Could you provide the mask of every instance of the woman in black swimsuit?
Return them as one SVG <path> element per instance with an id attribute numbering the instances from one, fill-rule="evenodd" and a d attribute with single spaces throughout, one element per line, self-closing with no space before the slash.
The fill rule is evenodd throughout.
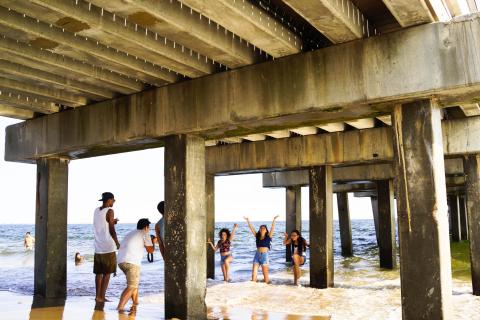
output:
<path id="1" fill-rule="evenodd" d="M 291 247 L 292 260 L 294 277 L 294 285 L 299 285 L 298 282 L 301 276 L 300 266 L 306 263 L 306 250 L 309 245 L 308 245 L 307 241 L 303 238 L 298 230 L 293 230 L 289 236 L 287 232 L 285 235 L 284 244 Z"/>
<path id="2" fill-rule="evenodd" d="M 229 277 L 229 269 L 230 263 L 234 260 L 230 250 L 231 248 L 231 242 L 233 241 L 238 224 L 234 224 L 232 232 L 230 234 L 230 230 L 226 228 L 220 229 L 219 236 L 220 239 L 215 247 L 209 237 L 207 243 L 211 245 L 212 249 L 215 251 L 220 250 L 221 260 L 221 267 L 224 278 L 224 281 L 229 282 L 232 280 Z"/>

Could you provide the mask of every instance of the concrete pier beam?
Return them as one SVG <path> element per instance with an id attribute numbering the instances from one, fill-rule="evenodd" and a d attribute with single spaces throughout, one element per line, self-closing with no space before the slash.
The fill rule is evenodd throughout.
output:
<path id="1" fill-rule="evenodd" d="M 395 224 L 394 193 L 393 180 L 377 180 L 378 204 L 378 239 L 380 263 L 380 268 L 393 269 L 396 265 L 396 233 Z"/>
<path id="2" fill-rule="evenodd" d="M 450 216 L 450 225 L 452 241 L 457 242 L 461 241 L 461 227 L 460 222 L 459 205 L 458 196 L 454 195 L 449 195 L 447 198 Z"/>
<path id="3" fill-rule="evenodd" d="M 314 288 L 324 288 L 333 287 L 334 283 L 333 237 L 333 213 L 332 204 L 333 200 L 332 187 L 332 166 L 317 166 L 309 169 L 309 176 L 310 186 L 309 190 L 310 196 L 310 246 L 311 244 L 310 256 L 311 260 L 310 265 L 310 286 Z"/>
<path id="4" fill-rule="evenodd" d="M 398 195 L 397 199 L 399 224 L 401 292 L 402 302 L 402 319 L 451 319 L 451 263 L 448 230 L 447 205 L 441 123 L 441 111 L 432 100 L 422 100 L 395 106 L 393 113 L 396 159 L 398 171 Z"/>
<path id="5" fill-rule="evenodd" d="M 348 192 L 337 193 L 337 204 L 338 208 L 339 224 L 341 244 L 341 248 L 342 256 L 346 257 L 354 255 L 353 254 L 352 237 L 350 217 L 349 211 Z"/>
<path id="6" fill-rule="evenodd" d="M 206 239 L 210 238 L 213 243 L 215 236 L 215 176 L 207 174 L 206 177 L 206 183 L 205 187 L 206 197 Z M 206 255 L 207 259 L 207 278 L 215 279 L 215 252 L 208 247 Z"/>
<path id="7" fill-rule="evenodd" d="M 67 273 L 67 211 L 68 189 L 68 160 L 55 158 L 42 158 L 37 161 L 37 183 L 35 237 L 36 237 L 35 252 L 34 281 L 34 298 L 32 307 L 41 307 L 60 306 L 64 305 L 66 297 Z"/>
<path id="8" fill-rule="evenodd" d="M 371 196 L 371 203 L 373 216 L 375 232 L 377 243 L 378 246 L 379 244 L 379 232 L 378 213 L 378 197 L 376 196 Z"/>
<path id="9" fill-rule="evenodd" d="M 301 186 L 294 186 L 292 187 L 287 187 L 286 190 L 286 232 L 290 234 L 292 230 L 297 230 L 301 231 Z M 286 261 L 291 263 L 291 255 L 292 255 L 290 246 L 286 246 Z"/>
<path id="10" fill-rule="evenodd" d="M 466 178 L 466 192 L 467 210 L 470 244 L 470 250 L 471 268 L 472 280 L 473 294 L 479 296 L 480 294 L 480 155 L 476 154 L 467 156 L 464 161 L 465 174 Z"/>
<path id="11" fill-rule="evenodd" d="M 468 230 L 468 220 L 466 207 L 466 203 L 465 196 L 459 196 L 459 214 L 460 218 L 461 236 L 461 240 L 467 240 L 469 239 Z"/>
<path id="12" fill-rule="evenodd" d="M 203 139 L 195 136 L 185 135 L 172 135 L 165 139 L 165 233 L 166 250 L 165 259 L 165 318 L 194 319 L 206 319 L 206 307 L 205 303 L 206 285 L 206 247 L 205 243 L 206 225 L 206 205 L 205 188 L 206 184 L 205 163 L 205 144 Z"/>

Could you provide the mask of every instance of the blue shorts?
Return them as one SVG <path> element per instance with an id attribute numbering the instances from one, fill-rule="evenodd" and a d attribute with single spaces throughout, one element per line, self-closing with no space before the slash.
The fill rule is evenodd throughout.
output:
<path id="1" fill-rule="evenodd" d="M 269 256 L 268 252 L 262 253 L 261 253 L 257 251 L 255 254 L 253 261 L 253 264 L 257 264 L 262 266 L 264 265 L 268 265 L 269 263 Z"/>
<path id="2" fill-rule="evenodd" d="M 221 256 L 221 265 L 224 265 L 227 258 L 231 256 L 234 257 L 230 254 L 228 255 L 222 256 L 221 254 L 220 258 Z"/>

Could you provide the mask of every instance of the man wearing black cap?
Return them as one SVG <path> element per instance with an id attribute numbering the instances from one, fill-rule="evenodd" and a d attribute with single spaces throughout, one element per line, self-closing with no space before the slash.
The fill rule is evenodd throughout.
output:
<path id="1" fill-rule="evenodd" d="M 111 274 L 116 272 L 116 251 L 120 246 L 115 229 L 115 225 L 119 219 L 114 219 L 114 212 L 112 208 L 115 201 L 113 193 L 108 192 L 104 192 L 100 201 L 104 202 L 102 206 L 97 208 L 94 213 L 94 220 L 93 224 L 94 230 L 94 245 L 95 249 L 93 273 L 97 276 L 95 277 L 96 291 L 96 308 L 102 308 L 105 301 L 105 296 Z"/>
<path id="2" fill-rule="evenodd" d="M 130 310 L 130 314 L 135 314 L 138 303 L 138 287 L 140 279 L 140 271 L 141 261 L 143 257 L 145 248 L 148 253 L 153 253 L 154 249 L 149 232 L 150 220 L 143 218 L 138 220 L 136 229 L 128 233 L 122 241 L 120 247 L 118 254 L 118 258 L 119 268 L 126 274 L 127 286 L 123 291 L 121 295 L 117 309 L 121 312 L 124 312 L 124 308 L 129 299 L 131 298 L 133 302 Z"/>

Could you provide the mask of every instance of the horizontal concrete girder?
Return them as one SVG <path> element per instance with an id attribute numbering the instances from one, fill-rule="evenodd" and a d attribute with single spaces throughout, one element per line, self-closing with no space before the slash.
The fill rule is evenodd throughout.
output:
<path id="1" fill-rule="evenodd" d="M 65 76 L 39 70 L 4 60 L 0 60 L 0 69 L 11 74 L 50 84 L 63 86 L 64 87 L 80 91 L 88 95 L 93 97 L 97 100 L 102 100 L 106 98 L 112 98 L 116 95 L 111 91 L 101 87 L 92 85 L 73 79 L 66 78 Z"/>
<path id="2" fill-rule="evenodd" d="M 0 116 L 7 117 L 9 117 L 19 119 L 28 119 L 33 118 L 34 114 L 34 112 L 29 110 L 26 110 L 15 107 L 7 106 L 9 105 L 0 104 Z"/>
<path id="3" fill-rule="evenodd" d="M 437 21 L 447 21 L 450 15 L 448 9 L 441 0 L 382 0 L 403 28 L 405 27 Z"/>
<path id="4" fill-rule="evenodd" d="M 240 172 L 254 172 L 304 168 L 321 165 L 350 165 L 362 163 L 377 163 L 393 161 L 393 133 L 390 127 L 349 131 L 254 142 L 246 144 L 239 144 L 211 147 L 207 148 L 207 171 L 212 174 L 226 174 Z M 444 150 L 445 156 L 450 157 L 471 154 L 480 153 L 480 117 L 471 117 L 464 119 L 446 120 L 442 122 Z"/>
<path id="5" fill-rule="evenodd" d="M 182 0 L 181 2 L 199 12 L 201 12 L 207 17 L 218 23 L 235 34 L 246 40 L 265 52 L 277 58 L 283 56 L 300 52 L 302 47 L 302 40 L 284 26 L 266 11 L 251 4 L 245 1 L 221 0 Z"/>
<path id="6" fill-rule="evenodd" d="M 165 135 L 186 133 L 201 135 L 209 140 L 278 130 L 382 115 L 391 111 L 392 104 L 402 101 L 434 97 L 440 105 L 448 106 L 467 102 L 480 97 L 480 56 L 477 49 L 480 45 L 480 18 L 474 17 L 462 21 L 424 25 L 363 40 L 291 56 L 260 64 L 166 86 L 29 121 L 24 124 L 8 127 L 7 134 L 6 158 L 13 161 L 29 161 L 47 155 L 60 155 L 78 158 L 160 146 Z M 44 132 L 56 132 L 48 136 Z"/>
<path id="7" fill-rule="evenodd" d="M 88 100 L 84 97 L 78 94 L 73 94 L 63 90 L 58 90 L 45 86 L 41 86 L 6 78 L 0 77 L 0 89 L 6 89 L 24 92 L 28 95 L 27 93 L 30 93 L 34 95 L 39 96 L 47 100 L 68 106 L 75 107 L 81 106 L 87 104 Z"/>
<path id="8" fill-rule="evenodd" d="M 6 8 L 0 6 L 0 24 L 4 26 L 25 32 L 34 36 L 44 38 L 57 43 L 66 45 L 83 52 L 116 64 L 122 65 L 136 71 L 161 79 L 171 82 L 173 77 L 176 81 L 179 77 L 173 73 L 140 59 L 99 43 L 95 40 L 84 37 L 78 36 L 74 33 L 65 30 L 59 27 L 50 25 Z M 116 71 L 120 72 L 123 71 L 119 69 Z"/>
<path id="9" fill-rule="evenodd" d="M 204 17 L 199 13 L 190 9 L 180 1 L 162 0 L 155 1 L 147 0 L 133 0 L 126 2 L 119 2 L 108 0 L 93 0 L 92 3 L 109 11 L 115 13 L 143 26 L 176 42 L 184 45 L 230 68 L 243 66 L 265 60 L 265 56 L 260 54 L 260 50 L 254 50 L 254 46 L 248 43 L 224 28 Z"/>
<path id="10" fill-rule="evenodd" d="M 217 67 L 211 60 L 202 55 L 198 56 L 196 52 L 190 53 L 190 50 L 185 50 L 181 45 L 177 45 L 172 41 L 150 31 L 141 26 L 136 25 L 120 17 L 116 17 L 111 13 L 100 8 L 92 5 L 85 1 L 67 0 L 31 0 L 32 2 L 43 6 L 67 16 L 71 16 L 78 20 L 112 35 L 119 41 L 123 42 L 122 47 L 126 44 L 130 46 L 142 48 L 143 56 L 138 57 L 145 59 L 159 66 L 163 66 L 180 73 L 193 77 L 199 76 L 212 73 L 216 71 Z M 168 70 L 157 68 L 162 71 L 161 78 L 169 82 L 173 82 L 178 80 L 178 76 Z M 126 51 L 129 48 L 120 48 Z M 115 43 L 109 45 L 116 47 Z"/>
<path id="11" fill-rule="evenodd" d="M 304 18 L 331 41 L 334 43 L 342 43 L 375 34 L 373 28 L 369 26 L 368 21 L 355 5 L 349 0 L 342 1 L 320 0 L 313 1 L 309 0 L 284 0 L 282 1 L 293 9 Z"/>
<path id="12" fill-rule="evenodd" d="M 386 180 L 396 178 L 396 173 L 394 167 L 391 163 L 382 163 L 380 164 L 367 164 L 333 168 L 333 182 L 340 182 L 365 181 Z M 274 188 L 301 186 L 308 186 L 308 170 L 293 170 L 289 171 L 268 172 L 263 174 L 263 187 Z M 453 180 L 449 180 L 453 183 L 459 185 L 461 180 L 455 180 L 457 178 L 463 179 L 463 163 L 461 158 L 449 158 L 445 160 L 445 171 L 447 175 L 452 176 Z"/>
<path id="13" fill-rule="evenodd" d="M 61 68 L 67 74 L 74 74 L 80 77 L 87 77 L 97 79 L 113 90 L 125 94 L 130 94 L 136 91 L 140 91 L 145 87 L 142 83 L 117 73 L 113 72 L 91 65 L 84 63 L 68 57 L 53 53 L 47 50 L 42 50 L 10 38 L 0 37 L 0 56 L 5 59 L 9 59 L 11 55 L 13 60 L 16 56 L 20 56 L 26 59 L 30 59 L 35 62 L 48 65 L 57 68 Z"/>
<path id="14" fill-rule="evenodd" d="M 0 103 L 13 107 L 22 108 L 20 109 L 29 110 L 41 113 L 46 114 L 54 113 L 59 111 L 59 107 L 52 102 L 41 99 L 23 95 L 15 92 L 0 90 Z"/>

